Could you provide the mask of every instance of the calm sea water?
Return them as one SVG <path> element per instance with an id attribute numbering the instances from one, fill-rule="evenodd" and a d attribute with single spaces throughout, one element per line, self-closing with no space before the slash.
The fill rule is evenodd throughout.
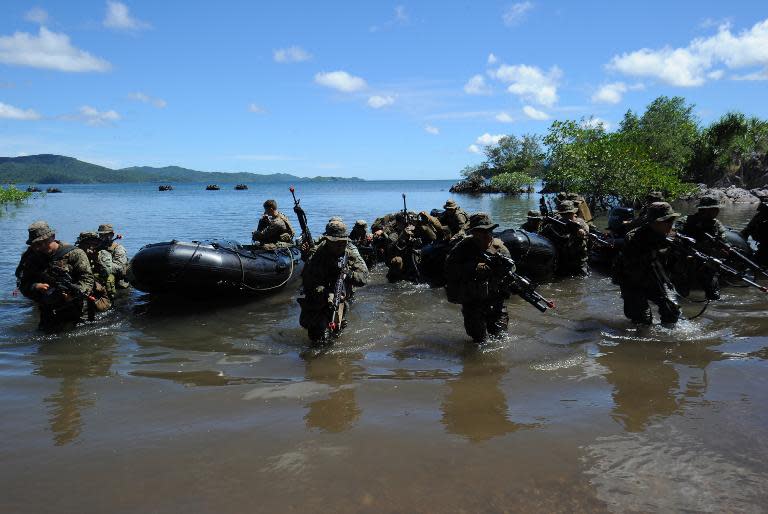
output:
<path id="1" fill-rule="evenodd" d="M 152 185 L 62 185 L 64 193 L 45 196 L 3 211 L 0 220 L 0 403 L 2 512 L 299 512 L 705 511 L 763 512 L 768 499 L 768 304 L 764 294 L 733 287 L 702 316 L 671 331 L 656 327 L 639 331 L 623 318 L 617 288 L 599 272 L 587 280 L 566 280 L 542 286 L 543 294 L 557 298 L 558 308 L 543 315 L 517 298 L 508 301 L 511 319 L 509 336 L 479 348 L 467 343 L 458 306 L 447 304 L 443 290 L 405 284 L 388 285 L 380 269 L 357 295 L 349 329 L 328 353 L 308 353 L 306 335 L 299 327 L 295 287 L 250 303 L 158 302 L 134 291 L 121 298 L 113 312 L 72 332 L 51 337 L 38 334 L 35 308 L 22 296 L 12 296 L 15 269 L 31 222 L 45 218 L 66 242 L 106 221 L 114 224 L 130 254 L 148 243 L 174 239 L 226 238 L 248 241 L 266 198 L 274 198 L 293 221 L 288 183 L 254 186 L 249 191 L 205 191 L 200 183 L 161 193 Z M 449 196 L 450 181 L 297 184 L 297 190 L 316 236 L 332 214 L 350 223 L 400 209 L 404 191 L 412 211 L 440 207 Z M 518 226 L 539 197 L 457 196 L 465 210 L 487 210 L 503 228 Z M 726 208 L 722 217 L 733 226 L 745 224 L 754 207 Z M 683 310 L 692 315 L 701 307 L 690 303 Z"/>

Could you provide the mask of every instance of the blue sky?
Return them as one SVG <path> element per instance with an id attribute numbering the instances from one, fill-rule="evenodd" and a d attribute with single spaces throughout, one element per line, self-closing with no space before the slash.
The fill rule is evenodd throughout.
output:
<path id="1" fill-rule="evenodd" d="M 481 148 L 504 134 L 545 133 L 553 119 L 596 117 L 614 128 L 628 108 L 641 112 L 657 95 L 684 95 L 705 124 L 731 109 L 768 119 L 768 5 L 763 2 L 542 2 L 286 2 L 252 1 L 185 2 L 165 1 L 65 1 L 32 3 L 4 0 L 0 5 L 0 156 L 57 152 L 111 167 L 177 165 L 208 171 L 286 172 L 304 176 L 328 175 L 402 179 L 455 178 L 464 166 L 482 161 Z"/>

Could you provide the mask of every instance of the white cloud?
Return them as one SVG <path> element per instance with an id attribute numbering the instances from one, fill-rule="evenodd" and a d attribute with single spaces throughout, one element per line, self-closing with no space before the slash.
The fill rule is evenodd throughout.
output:
<path id="1" fill-rule="evenodd" d="M 488 65 L 492 65 L 495 64 L 498 60 L 496 56 L 492 53 L 491 53 L 488 55 L 487 62 Z"/>
<path id="2" fill-rule="evenodd" d="M 69 72 L 88 72 L 93 71 L 104 72 L 111 68 L 110 63 L 72 46 L 69 37 L 65 34 L 52 32 L 44 27 L 40 27 L 38 35 L 18 31 L 11 36 L 0 36 L 0 63 L 38 68 L 43 68 Z"/>
<path id="3" fill-rule="evenodd" d="M 542 111 L 538 110 L 531 106 L 527 105 L 523 107 L 524 114 L 530 118 L 536 120 L 546 120 L 550 118 L 548 114 Z"/>
<path id="4" fill-rule="evenodd" d="M 496 120 L 503 123 L 510 123 L 514 122 L 514 118 L 511 116 L 506 112 L 499 112 L 495 117 Z"/>
<path id="5" fill-rule="evenodd" d="M 716 79 L 721 77 L 714 68 L 720 64 L 732 69 L 736 69 L 768 65 L 768 18 L 756 24 L 751 28 L 734 35 L 727 24 L 720 26 L 716 35 L 706 38 L 696 38 L 683 48 L 666 47 L 656 50 L 645 48 L 629 53 L 615 56 L 606 67 L 631 76 L 642 76 L 655 78 L 673 86 L 686 87 L 700 86 L 710 79 Z"/>
<path id="6" fill-rule="evenodd" d="M 510 83 L 508 91 L 526 100 L 547 106 L 553 106 L 558 100 L 557 90 L 559 81 L 562 76 L 562 72 L 557 66 L 553 66 L 549 71 L 545 72 L 538 67 L 525 65 L 503 65 L 495 70 L 488 71 L 491 76 L 505 83 Z"/>
<path id="7" fill-rule="evenodd" d="M 606 130 L 610 130 L 611 126 L 610 122 L 607 121 L 601 118 L 592 116 L 588 119 L 583 119 L 581 125 L 586 128 L 597 128 L 601 126 Z"/>
<path id="8" fill-rule="evenodd" d="M 503 21 L 506 26 L 513 26 L 518 24 L 523 21 L 527 12 L 534 8 L 534 4 L 527 1 L 514 4 L 505 11 L 502 16 Z"/>
<path id="9" fill-rule="evenodd" d="M 719 80 L 725 75 L 725 71 L 722 69 L 717 69 L 719 70 L 714 70 L 706 74 L 709 79 L 715 80 Z"/>
<path id="10" fill-rule="evenodd" d="M 167 106 L 167 102 L 163 99 L 150 96 L 142 92 L 135 92 L 128 95 L 130 99 L 144 103 L 150 104 L 157 108 L 164 108 Z"/>
<path id="11" fill-rule="evenodd" d="M 105 27 L 119 30 L 143 30 L 151 27 L 148 23 L 134 18 L 130 15 L 129 8 L 123 3 L 109 0 L 107 3 L 107 12 L 103 24 Z"/>
<path id="12" fill-rule="evenodd" d="M 481 75 L 475 75 L 469 79 L 469 80 L 464 86 L 465 93 L 472 95 L 486 95 L 491 94 L 491 90 L 485 82 L 485 78 Z"/>
<path id="13" fill-rule="evenodd" d="M 768 68 L 760 71 L 747 74 L 743 75 L 736 75 L 730 78 L 734 79 L 732 80 L 736 80 L 743 81 L 741 80 L 752 81 L 757 81 L 768 80 Z"/>
<path id="14" fill-rule="evenodd" d="M 598 103 L 603 103 L 618 104 L 622 99 L 623 95 L 628 90 L 627 85 L 623 82 L 616 82 L 603 85 L 592 97 L 592 101 Z"/>
<path id="15" fill-rule="evenodd" d="M 409 17 L 404 6 L 400 5 L 399 5 L 395 7 L 395 18 L 398 22 L 402 23 L 406 23 L 409 21 Z"/>
<path id="16" fill-rule="evenodd" d="M 439 135 L 440 133 L 440 129 L 431 125 L 425 125 L 424 130 L 428 133 L 432 135 Z"/>
<path id="17" fill-rule="evenodd" d="M 253 113 L 260 114 L 265 114 L 266 110 L 262 107 L 255 103 L 250 103 L 248 106 L 248 111 Z"/>
<path id="18" fill-rule="evenodd" d="M 394 17 L 388 21 L 381 25 L 374 25 L 369 28 L 369 32 L 378 32 L 382 30 L 387 30 L 395 27 L 409 24 L 410 18 L 404 5 L 399 5 L 394 8 Z"/>
<path id="19" fill-rule="evenodd" d="M 394 104 L 395 100 L 394 96 L 384 96 L 374 95 L 369 98 L 367 104 L 372 108 L 377 109 L 388 106 Z"/>
<path id="20" fill-rule="evenodd" d="M 303 62 L 311 59 L 312 55 L 301 47 L 297 46 L 290 46 L 292 47 L 278 49 L 273 52 L 273 58 L 275 62 L 284 63 Z"/>
<path id="21" fill-rule="evenodd" d="M 467 149 L 470 153 L 479 154 L 481 153 L 481 150 L 479 146 L 475 144 L 471 144 Z"/>
<path id="22" fill-rule="evenodd" d="M 121 117 L 115 110 L 104 111 L 100 111 L 88 105 L 80 107 L 77 118 L 85 122 L 86 124 L 94 126 L 100 126 L 110 124 L 121 119 Z"/>
<path id="23" fill-rule="evenodd" d="M 0 102 L 0 119 L 25 120 L 37 120 L 42 117 L 35 111 L 31 109 L 25 110 Z"/>
<path id="24" fill-rule="evenodd" d="M 357 92 L 366 88 L 367 84 L 365 80 L 359 77 L 354 76 L 344 71 L 334 71 L 332 72 L 321 72 L 316 74 L 314 79 L 317 84 L 347 93 Z"/>
<path id="25" fill-rule="evenodd" d="M 489 133 L 484 133 L 483 135 L 479 136 L 475 142 L 475 144 L 480 145 L 486 146 L 490 145 L 497 144 L 499 140 L 506 136 L 503 134 L 492 135 Z"/>
<path id="26" fill-rule="evenodd" d="M 43 25 L 49 21 L 49 16 L 46 10 L 39 7 L 34 7 L 25 13 L 24 19 L 31 22 L 36 23 Z"/>

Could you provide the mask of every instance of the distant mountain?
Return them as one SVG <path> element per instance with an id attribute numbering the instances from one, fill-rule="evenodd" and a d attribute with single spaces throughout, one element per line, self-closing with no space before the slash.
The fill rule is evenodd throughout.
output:
<path id="1" fill-rule="evenodd" d="M 278 182 L 331 181 L 358 181 L 363 180 L 358 178 L 322 177 L 306 178 L 283 173 L 266 174 L 205 172 L 174 166 L 160 168 L 146 167 L 132 167 L 116 170 L 78 160 L 74 158 L 58 155 L 42 154 L 22 157 L 0 157 L 0 184 L 14 183 L 19 184 L 97 183 L 139 183 L 152 182 L 185 183 L 203 182 L 208 183 L 255 183 Z"/>

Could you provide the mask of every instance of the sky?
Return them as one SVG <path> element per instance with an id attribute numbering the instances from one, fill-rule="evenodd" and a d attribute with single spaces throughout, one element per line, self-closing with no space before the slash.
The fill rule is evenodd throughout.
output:
<path id="1" fill-rule="evenodd" d="M 355 176 L 367 179 L 453 179 L 466 166 L 483 161 L 482 149 L 507 134 L 545 133 L 554 119 L 597 120 L 614 130 L 628 109 L 641 112 L 658 95 L 684 96 L 704 125 L 733 109 L 768 119 L 768 5 L 764 2 L 665 1 L 603 2 L 545 1 L 502 2 L 432 1 L 407 2 L 359 1 L 220 1 L 214 2 L 68 0 L 32 2 L 0 1 L 0 157 L 56 153 L 111 167 L 176 165 L 204 171 L 286 172 L 302 176 Z"/>

